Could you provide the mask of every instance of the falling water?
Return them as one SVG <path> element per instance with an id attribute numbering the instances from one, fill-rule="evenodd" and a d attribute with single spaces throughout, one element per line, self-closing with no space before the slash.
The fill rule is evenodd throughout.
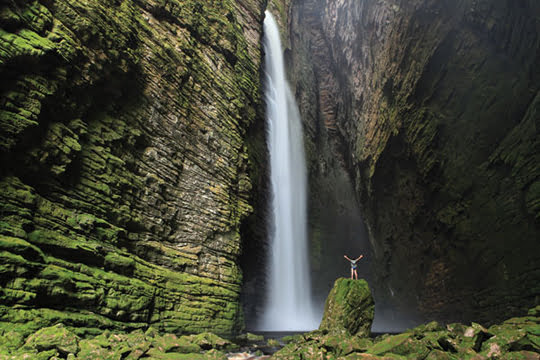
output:
<path id="1" fill-rule="evenodd" d="M 306 218 L 306 189 L 307 185 L 301 121 L 296 104 L 285 78 L 282 52 L 278 27 L 272 15 L 267 11 L 264 23 L 264 39 L 266 82 L 265 94 L 267 110 L 272 198 L 271 253 L 267 304 L 261 326 L 262 330 L 272 331 L 311 330 L 319 325 L 313 310 L 307 251 Z"/>

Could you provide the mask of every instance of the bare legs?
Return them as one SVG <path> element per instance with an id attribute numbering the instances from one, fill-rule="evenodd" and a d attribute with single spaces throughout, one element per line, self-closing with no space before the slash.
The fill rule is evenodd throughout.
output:
<path id="1" fill-rule="evenodd" d="M 362 253 L 358 258 L 354 260 L 350 259 L 347 255 L 344 255 L 344 258 L 348 260 L 350 262 L 351 266 L 351 279 L 358 279 L 357 269 L 357 261 L 364 257 L 364 256 Z"/>

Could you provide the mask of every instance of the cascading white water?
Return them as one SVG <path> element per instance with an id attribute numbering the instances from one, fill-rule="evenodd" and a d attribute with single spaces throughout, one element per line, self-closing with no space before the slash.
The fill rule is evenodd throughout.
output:
<path id="1" fill-rule="evenodd" d="M 265 93 L 267 108 L 268 136 L 272 198 L 271 249 L 269 284 L 266 309 L 261 324 L 261 330 L 272 331 L 282 331 L 311 330 L 318 327 L 318 320 L 314 312 L 311 296 L 311 288 L 307 250 L 306 193 L 307 184 L 302 129 L 298 108 L 286 81 L 279 31 L 273 16 L 267 10 L 264 22 L 264 39 L 266 82 Z"/>

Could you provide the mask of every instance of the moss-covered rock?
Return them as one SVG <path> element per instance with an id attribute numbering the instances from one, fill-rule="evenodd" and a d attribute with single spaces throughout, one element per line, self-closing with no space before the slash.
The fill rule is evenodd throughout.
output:
<path id="1" fill-rule="evenodd" d="M 211 333 L 202 334 L 198 337 L 190 336 L 178 336 L 168 333 L 161 333 L 155 329 L 151 328 L 144 332 L 140 330 L 129 332 L 112 332 L 107 330 L 96 336 L 79 337 L 61 323 L 52 327 L 42 328 L 28 336 L 16 331 L 4 333 L 0 338 L 0 359 L 50 359 L 54 356 L 61 358 L 86 360 L 91 359 L 109 359 L 114 360 L 129 359 L 133 360 L 146 358 L 159 359 L 219 360 L 226 359 L 225 348 L 232 350 L 237 349 L 233 344 Z"/>
<path id="2" fill-rule="evenodd" d="M 65 328 L 63 324 L 59 324 L 54 326 L 41 329 L 27 339 L 23 347 L 24 348 L 36 350 L 38 352 L 42 352 L 54 349 L 63 356 L 67 356 L 69 354 L 76 354 L 79 350 L 79 338 L 69 330 Z"/>
<path id="3" fill-rule="evenodd" d="M 120 331 L 154 326 L 176 334 L 210 331 L 223 334 L 237 333 L 244 326 L 240 298 L 242 276 L 238 259 L 243 240 L 240 234 L 241 221 L 252 212 L 250 167 L 256 167 L 247 144 L 248 131 L 260 114 L 260 35 L 264 1 L 110 1 L 12 1 L 0 7 L 0 160 L 3 170 L 0 176 L 0 321 L 4 329 L 12 325 L 26 334 L 62 322 L 78 335 L 97 335 L 105 329 Z"/>
<path id="4" fill-rule="evenodd" d="M 357 280 L 341 278 L 336 280 L 334 286 L 330 292 L 326 301 L 323 317 L 321 322 L 320 329 L 332 332 L 339 332 L 343 331 L 348 334 L 362 336 L 369 336 L 374 314 L 374 302 L 368 285 L 365 280 Z"/>
<path id="5" fill-rule="evenodd" d="M 404 333 L 397 335 L 388 337 L 369 348 L 368 353 L 375 355 L 381 355 L 389 353 L 400 355 L 412 355 L 419 359 L 425 358 L 431 351 L 420 341 L 415 338 L 414 334 L 410 333 Z"/>
<path id="6" fill-rule="evenodd" d="M 451 360 L 464 359 L 470 360 L 493 359 L 539 359 L 539 350 L 533 343 L 536 339 L 534 334 L 538 332 L 539 317 L 528 316 L 528 317 L 510 319 L 501 324 L 492 326 L 488 329 L 474 323 L 469 326 L 456 323 L 443 327 L 435 322 L 428 323 L 395 335 L 384 334 L 373 339 L 353 336 L 344 331 L 340 334 L 319 330 L 298 336 L 275 354 L 273 358 L 280 359 L 346 359 L 350 360 L 357 359 L 400 359 L 404 360 L 431 359 Z"/>
<path id="7" fill-rule="evenodd" d="M 489 328 L 489 332 L 492 336 L 483 343 L 481 349 L 483 354 L 490 355 L 488 354 L 505 353 L 511 351 L 531 351 L 540 353 L 540 323 L 537 317 L 532 317 L 516 318 L 510 319 L 500 325 L 495 325 Z"/>
<path id="8" fill-rule="evenodd" d="M 345 356 L 351 353 L 358 352 L 365 352 L 374 344 L 370 338 L 361 337 L 360 335 L 353 336 L 349 336 L 345 333 L 339 334 L 335 333 L 331 333 L 322 337 L 319 341 L 323 347 L 329 349 L 330 351 L 338 356 Z"/>
<path id="9" fill-rule="evenodd" d="M 212 349 L 221 350 L 225 350 L 229 349 L 234 346 L 232 342 L 228 340 L 224 339 L 213 333 L 206 332 L 204 333 L 182 337 L 187 341 L 192 344 L 196 345 L 204 350 Z"/>

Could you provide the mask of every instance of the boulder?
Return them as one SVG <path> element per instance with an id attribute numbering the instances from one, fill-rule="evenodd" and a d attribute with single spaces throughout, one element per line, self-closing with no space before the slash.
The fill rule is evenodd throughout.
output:
<path id="1" fill-rule="evenodd" d="M 336 280 L 332 289 L 329 294 L 325 304 L 324 315 L 320 327 L 321 330 L 327 330 L 330 332 L 344 332 L 350 335 L 369 336 L 374 314 L 374 301 L 367 282 L 363 279 L 357 280 L 341 278 Z"/>
<path id="2" fill-rule="evenodd" d="M 24 348 L 37 350 L 39 352 L 54 350 L 58 351 L 62 356 L 66 356 L 71 353 L 76 354 L 79 350 L 78 341 L 79 343 L 79 337 L 70 331 L 61 324 L 57 324 L 57 325 L 41 329 L 27 339 Z"/>

